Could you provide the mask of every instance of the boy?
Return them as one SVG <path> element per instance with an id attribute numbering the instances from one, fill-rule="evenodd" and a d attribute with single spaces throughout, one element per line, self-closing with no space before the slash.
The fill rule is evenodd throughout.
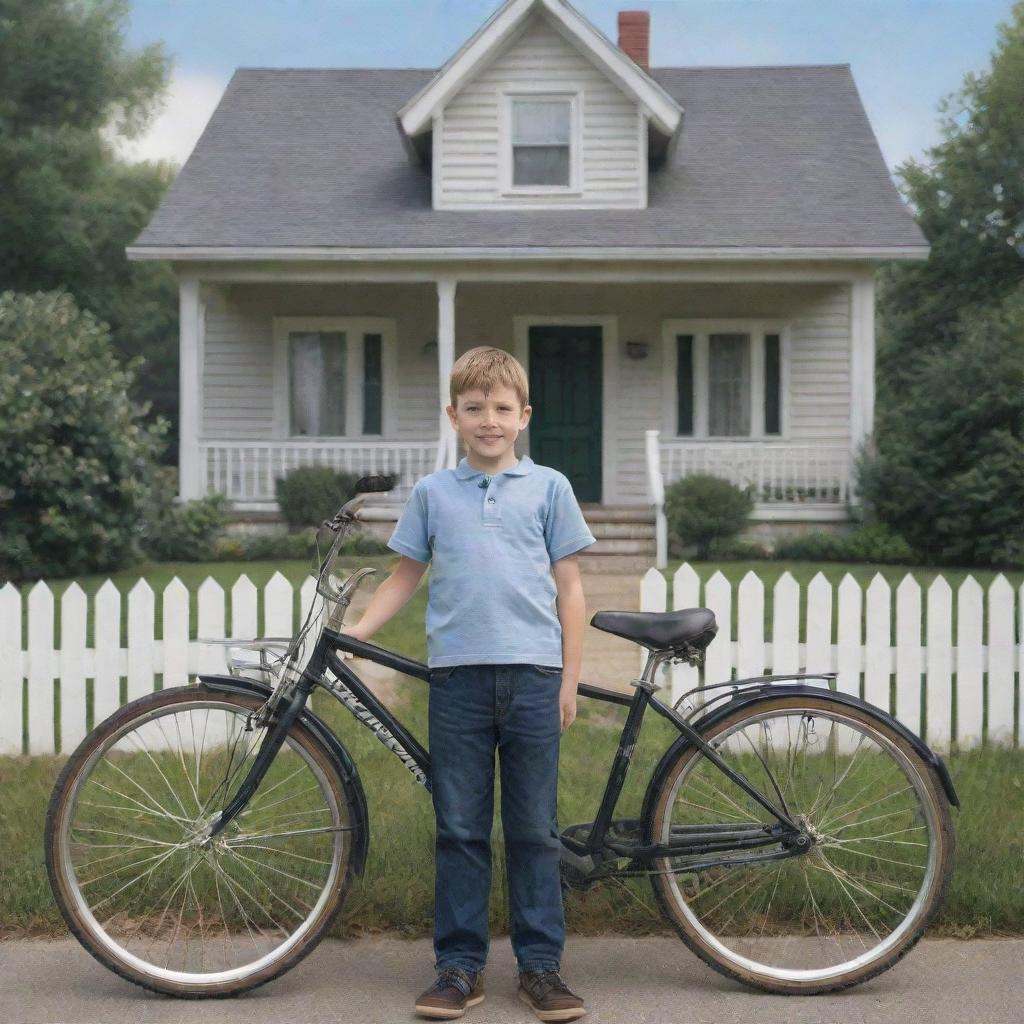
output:
<path id="1" fill-rule="evenodd" d="M 452 1019 L 483 1000 L 482 973 L 487 959 L 495 748 L 499 749 L 502 815 L 511 906 L 511 940 L 519 971 L 519 995 L 542 1021 L 568 1021 L 584 1015 L 583 1000 L 566 986 L 559 973 L 565 933 L 560 880 L 560 844 L 556 813 L 559 736 L 575 718 L 585 605 L 575 552 L 595 542 L 564 474 L 514 454 L 515 438 L 529 423 L 528 384 L 522 364 L 501 349 L 481 345 L 466 352 L 452 366 L 448 415 L 468 451 L 455 470 L 440 470 L 418 481 L 388 544 L 402 556 L 398 569 L 378 587 L 359 623 L 347 632 L 365 641 L 407 602 L 428 564 L 432 564 L 426 621 L 430 678 L 429 711 L 432 799 L 436 816 L 435 983 L 417 998 L 416 1011 L 426 1017 Z"/>

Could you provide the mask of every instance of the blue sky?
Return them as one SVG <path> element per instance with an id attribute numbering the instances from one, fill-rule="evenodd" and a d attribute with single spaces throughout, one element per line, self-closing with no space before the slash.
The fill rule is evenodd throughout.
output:
<path id="1" fill-rule="evenodd" d="M 1012 0 L 613 0 L 574 0 L 573 6 L 614 42 L 618 10 L 646 9 L 651 12 L 651 65 L 656 66 L 849 63 L 890 170 L 909 157 L 922 158 L 927 147 L 938 141 L 937 103 L 960 86 L 966 72 L 984 70 L 997 41 L 997 25 L 1008 19 Z M 296 67 L 438 67 L 500 6 L 500 0 L 134 0 L 127 42 L 134 47 L 161 40 L 174 59 L 175 70 L 168 103 L 147 137 L 124 150 L 128 156 L 186 159 L 236 66 Z"/>

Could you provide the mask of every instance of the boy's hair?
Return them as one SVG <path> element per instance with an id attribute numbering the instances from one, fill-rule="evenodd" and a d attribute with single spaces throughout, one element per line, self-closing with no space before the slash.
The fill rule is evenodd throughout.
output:
<path id="1" fill-rule="evenodd" d="M 508 352 L 492 346 L 477 346 L 462 354 L 454 363 L 450 377 L 450 400 L 453 408 L 457 408 L 458 395 L 479 388 L 486 396 L 494 386 L 506 386 L 515 390 L 521 409 L 528 405 L 528 381 L 526 372 L 520 362 Z"/>

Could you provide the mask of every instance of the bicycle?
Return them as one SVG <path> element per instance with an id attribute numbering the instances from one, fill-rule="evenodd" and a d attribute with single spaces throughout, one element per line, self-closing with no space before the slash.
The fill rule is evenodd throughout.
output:
<path id="1" fill-rule="evenodd" d="M 713 612 L 699 608 L 661 613 L 598 611 L 591 624 L 634 641 L 650 651 L 632 696 L 581 682 L 579 695 L 629 708 L 595 820 L 562 831 L 562 890 L 585 888 L 604 879 L 648 875 L 661 910 L 687 946 L 714 969 L 749 986 L 773 992 L 811 994 L 857 985 L 891 967 L 917 942 L 938 909 L 950 880 L 955 843 L 950 808 L 960 804 L 946 765 L 922 741 L 884 711 L 828 687 L 836 673 L 760 676 L 692 688 L 671 706 L 655 697 L 657 669 L 668 661 L 700 666 L 717 629 Z M 341 544 L 367 494 L 392 488 L 391 477 L 367 477 L 329 525 L 335 537 L 316 574 L 325 619 L 305 667 L 300 662 L 314 610 L 276 663 L 267 653 L 278 640 L 254 644 L 262 663 L 252 673 L 233 664 L 229 675 L 200 675 L 196 684 L 159 691 L 129 703 L 96 727 L 73 753 L 55 784 L 46 819 L 46 863 L 55 898 L 72 933 L 105 967 L 146 988 L 181 997 L 231 996 L 257 987 L 293 968 L 323 937 L 368 858 L 369 820 L 360 775 L 347 749 L 306 703 L 314 687 L 332 694 L 403 762 L 417 783 L 430 790 L 430 755 L 338 655 L 347 652 L 430 683 L 427 665 L 341 633 L 354 588 L 375 569 L 359 569 L 340 585 L 332 572 Z M 612 818 L 648 707 L 679 729 L 649 780 L 640 818 Z"/>

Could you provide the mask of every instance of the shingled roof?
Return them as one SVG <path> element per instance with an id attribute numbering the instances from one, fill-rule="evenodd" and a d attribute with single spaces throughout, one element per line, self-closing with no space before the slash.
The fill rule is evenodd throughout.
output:
<path id="1" fill-rule="evenodd" d="M 395 112 L 436 74 L 430 69 L 237 69 L 197 145 L 150 222 L 129 252 L 134 257 L 188 255 L 188 249 L 259 249 L 343 248 L 365 250 L 540 248 L 567 249 L 820 250 L 892 250 L 892 255 L 925 255 L 927 242 L 893 185 L 847 65 L 814 66 L 662 68 L 649 72 L 686 110 L 683 132 L 668 164 L 650 173 L 648 207 L 640 210 L 551 210 L 439 211 L 432 210 L 430 174 L 410 161 L 395 122 Z"/>

